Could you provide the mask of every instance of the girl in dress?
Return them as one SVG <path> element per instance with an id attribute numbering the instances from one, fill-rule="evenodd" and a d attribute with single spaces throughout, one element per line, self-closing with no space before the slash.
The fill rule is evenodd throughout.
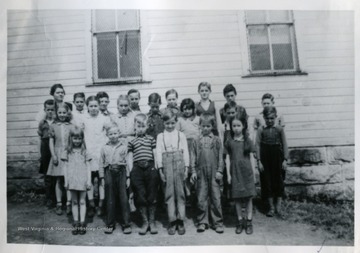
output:
<path id="1" fill-rule="evenodd" d="M 84 132 L 79 127 L 73 127 L 70 131 L 69 136 L 68 145 L 61 158 L 64 162 L 65 189 L 70 190 L 72 202 L 73 228 L 72 233 L 73 235 L 86 233 L 85 217 L 86 211 L 86 190 L 91 189 L 90 165 L 89 163 L 91 158 L 86 150 L 84 139 Z M 79 221 L 79 213 L 80 215 L 80 224 Z"/>
<path id="2" fill-rule="evenodd" d="M 104 116 L 100 111 L 100 104 L 96 96 L 89 96 L 86 101 L 86 104 L 88 109 L 88 113 L 82 118 L 83 122 L 82 126 L 84 130 L 85 139 L 85 143 L 89 154 L 91 155 L 92 159 L 90 163 L 91 173 L 91 179 L 92 187 L 88 192 L 89 206 L 88 211 L 88 215 L 90 218 L 94 216 L 95 212 L 94 187 L 98 187 L 99 197 L 99 206 L 96 210 L 97 215 L 101 216 L 103 212 L 104 199 L 105 195 L 104 186 L 105 185 L 99 184 L 99 163 L 101 147 L 105 145 L 107 141 L 106 133 L 105 128 L 110 122 L 109 117 Z"/>
<path id="3" fill-rule="evenodd" d="M 47 175 L 52 176 L 56 178 L 56 182 L 55 191 L 57 204 L 56 209 L 56 213 L 61 216 L 62 213 L 62 192 L 64 180 L 64 171 L 63 167 L 64 165 L 62 160 L 60 160 L 62 153 L 67 146 L 68 143 L 69 129 L 74 126 L 70 123 L 71 118 L 71 114 L 70 109 L 67 104 L 63 104 L 57 107 L 56 114 L 56 121 L 50 125 L 49 136 L 49 143 L 51 155 L 51 159 L 48 170 Z M 67 206 L 66 210 L 67 214 L 71 214 L 71 208 L 70 204 L 71 198 L 70 192 L 67 192 Z"/>
<path id="4" fill-rule="evenodd" d="M 198 94 L 199 92 L 201 98 L 200 102 L 197 103 L 195 109 L 197 116 L 199 116 L 205 112 L 214 116 L 216 120 L 216 124 L 213 130 L 214 135 L 219 136 L 219 130 L 221 126 L 221 120 L 219 112 L 216 108 L 215 103 L 214 101 L 211 101 L 209 97 L 211 92 L 211 84 L 207 82 L 201 82 L 198 86 Z"/>
<path id="5" fill-rule="evenodd" d="M 252 200 L 256 193 L 255 188 L 254 176 L 250 160 L 250 153 L 254 151 L 254 146 L 249 137 L 247 119 L 243 114 L 237 114 L 230 122 L 230 126 L 231 136 L 226 142 L 224 147 L 226 152 L 226 166 L 228 183 L 231 184 L 231 193 L 235 203 L 238 222 L 235 232 L 239 234 L 245 229 L 246 234 L 252 234 L 253 230 L 252 221 L 252 211 L 253 207 Z M 242 206 L 246 207 L 246 213 L 242 213 Z"/>

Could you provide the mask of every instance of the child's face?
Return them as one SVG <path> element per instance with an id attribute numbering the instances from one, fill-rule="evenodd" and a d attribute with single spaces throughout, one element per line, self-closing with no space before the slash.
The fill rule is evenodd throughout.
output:
<path id="1" fill-rule="evenodd" d="M 226 100 L 228 103 L 232 101 L 235 101 L 236 97 L 236 95 L 234 91 L 229 91 L 231 92 L 227 92 L 225 95 Z"/>
<path id="2" fill-rule="evenodd" d="M 229 121 L 233 118 L 235 117 L 236 113 L 236 108 L 234 107 L 227 109 L 226 114 L 228 122 Z"/>
<path id="3" fill-rule="evenodd" d="M 83 140 L 80 136 L 72 136 L 72 138 L 71 136 L 74 147 L 78 148 L 81 147 Z"/>
<path id="4" fill-rule="evenodd" d="M 107 131 L 107 136 L 109 139 L 111 143 L 117 143 L 118 140 L 120 136 L 119 129 L 115 127 L 113 127 Z"/>
<path id="5" fill-rule="evenodd" d="M 99 109 L 102 111 L 106 111 L 109 103 L 109 101 L 110 103 L 109 98 L 105 97 L 103 97 L 99 99 Z"/>
<path id="6" fill-rule="evenodd" d="M 262 100 L 262 104 L 263 108 L 267 106 L 271 106 L 275 104 L 274 103 L 271 99 L 267 98 Z"/>
<path id="7" fill-rule="evenodd" d="M 276 117 L 277 115 L 274 113 L 270 113 L 269 115 L 265 116 L 264 117 L 264 118 L 266 125 L 272 127 L 270 126 L 274 126 Z"/>
<path id="8" fill-rule="evenodd" d="M 208 87 L 205 86 L 201 86 L 198 92 L 200 94 L 201 98 L 201 99 L 205 100 L 209 99 L 209 96 L 211 92 L 208 88 Z"/>
<path id="9" fill-rule="evenodd" d="M 88 111 L 91 116 L 97 116 L 99 112 L 99 105 L 98 101 L 90 101 L 88 105 Z"/>
<path id="10" fill-rule="evenodd" d="M 175 129 L 176 123 L 176 118 L 174 115 L 174 117 L 164 122 L 165 130 L 169 132 L 171 132 Z"/>
<path id="11" fill-rule="evenodd" d="M 126 115 L 129 111 L 129 101 L 127 100 L 120 100 L 118 103 L 118 110 L 121 115 Z"/>
<path id="12" fill-rule="evenodd" d="M 58 87 L 55 91 L 53 96 L 55 101 L 59 102 L 63 102 L 64 97 L 65 93 L 63 89 L 59 88 Z"/>
<path id="13" fill-rule="evenodd" d="M 155 104 L 155 102 L 151 102 L 150 104 L 149 102 L 150 110 L 152 113 L 157 113 L 159 112 L 160 104 L 156 102 Z"/>
<path id="14" fill-rule="evenodd" d="M 146 122 L 140 122 L 136 121 L 135 128 L 135 130 L 136 134 L 141 135 L 145 134 L 147 129 L 147 127 Z"/>
<path id="15" fill-rule="evenodd" d="M 61 107 L 59 109 L 58 107 L 57 113 L 58 119 L 62 122 L 66 121 L 69 115 L 68 116 L 68 112 L 65 108 Z"/>
<path id="16" fill-rule="evenodd" d="M 132 109 L 136 109 L 138 106 L 140 98 L 139 93 L 136 92 L 134 93 L 129 94 L 130 106 Z"/>
<path id="17" fill-rule="evenodd" d="M 85 102 L 84 98 L 80 97 L 76 97 L 73 103 L 75 104 L 77 112 L 78 111 L 82 111 L 84 107 Z"/>
<path id="18" fill-rule="evenodd" d="M 184 107 L 183 110 L 183 116 L 187 118 L 191 117 L 192 115 L 193 117 L 194 111 L 195 110 L 189 107 Z"/>
<path id="19" fill-rule="evenodd" d="M 200 126 L 201 128 L 202 135 L 206 136 L 210 134 L 213 128 L 212 124 L 210 123 L 212 122 L 208 122 L 204 121 L 206 122 L 202 122 Z"/>
<path id="20" fill-rule="evenodd" d="M 177 99 L 176 94 L 172 93 L 173 94 L 170 94 L 166 97 L 167 103 L 169 106 L 176 106 L 177 104 Z"/>
<path id="21" fill-rule="evenodd" d="M 236 119 L 235 118 L 232 122 L 232 129 L 234 133 L 234 135 L 242 135 L 243 127 L 244 129 L 243 125 L 240 120 Z"/>
<path id="22" fill-rule="evenodd" d="M 44 110 L 46 114 L 46 118 L 48 119 L 52 119 L 54 116 L 55 108 L 54 110 L 54 105 L 45 105 L 45 106 Z"/>

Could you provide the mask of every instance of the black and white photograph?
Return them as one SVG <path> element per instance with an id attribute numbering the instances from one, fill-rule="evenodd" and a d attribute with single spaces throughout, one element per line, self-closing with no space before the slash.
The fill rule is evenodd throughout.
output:
<path id="1" fill-rule="evenodd" d="M 166 246 L 320 246 L 354 247 L 355 156 L 355 10 L 310 10 L 275 8 L 181 9 L 117 8 L 107 4 L 106 8 L 29 8 L 7 10 L 6 37 L 7 52 L 6 85 L 6 244 L 125 247 Z"/>

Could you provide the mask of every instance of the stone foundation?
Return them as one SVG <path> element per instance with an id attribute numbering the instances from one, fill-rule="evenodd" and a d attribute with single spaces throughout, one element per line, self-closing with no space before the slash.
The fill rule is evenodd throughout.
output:
<path id="1" fill-rule="evenodd" d="M 292 196 L 302 196 L 311 198 L 320 196 L 338 200 L 354 200 L 354 150 L 354 146 L 339 146 L 337 147 L 324 147 L 296 148 L 290 149 L 288 165 L 285 182 L 287 195 Z M 7 167 L 7 189 L 8 195 L 12 195 L 17 191 L 30 191 L 32 190 L 39 191 L 43 189 L 43 176 L 38 173 L 39 166 L 39 162 L 35 161 L 9 161 Z M 259 179 L 257 170 L 255 174 L 258 186 Z"/>

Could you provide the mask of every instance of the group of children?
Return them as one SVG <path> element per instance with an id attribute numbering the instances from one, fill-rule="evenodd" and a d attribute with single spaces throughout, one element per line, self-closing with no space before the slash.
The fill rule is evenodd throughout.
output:
<path id="1" fill-rule="evenodd" d="M 265 94 L 262 99 L 263 112 L 255 117 L 254 127 L 257 131 L 255 144 L 250 138 L 248 126 L 248 116 L 244 107 L 235 103 L 236 89 L 232 84 L 226 85 L 223 91 L 227 102 L 220 111 L 210 98 L 211 86 L 208 82 L 201 82 L 198 87 L 200 102 L 196 103 L 188 97 L 177 106 L 178 93 L 173 89 L 166 92 L 167 107 L 160 109 L 161 96 L 155 92 L 148 96 L 149 113 L 145 114 L 141 112 L 139 107 L 140 93 L 136 90 L 130 90 L 127 95 L 120 95 L 117 100 L 117 114 L 108 111 L 109 97 L 106 92 L 100 92 L 95 96 L 89 96 L 86 100 L 84 93 L 76 93 L 72 105 L 63 101 L 65 93 L 62 84 L 56 84 L 51 87 L 50 93 L 55 99 L 45 101 L 38 132 L 41 140 L 41 161 L 40 172 L 45 174 L 46 198 L 50 206 L 54 189 L 56 198 L 56 213 L 61 216 L 64 187 L 66 191 L 66 212 L 73 215 L 73 235 L 86 233 L 85 216 L 102 215 L 106 209 L 106 226 L 105 233 L 111 234 L 115 228 L 117 213 L 121 216 L 121 224 L 124 234 L 131 234 L 129 196 L 134 196 L 135 205 L 142 217 L 142 224 L 138 234 L 145 235 L 148 231 L 152 234 L 158 234 L 155 215 L 158 191 L 164 196 L 163 200 L 166 204 L 169 224 L 167 230 L 169 235 L 185 234 L 185 202 L 195 188 L 197 212 L 197 232 L 203 232 L 210 227 L 218 233 L 223 233 L 222 194 L 223 185 L 226 196 L 234 200 L 238 222 L 235 232 L 239 235 L 244 229 L 247 234 L 253 234 L 252 217 L 252 199 L 256 194 L 251 154 L 254 154 L 256 165 L 260 173 L 261 191 L 269 206 L 267 216 L 272 217 L 276 213 L 281 215 L 281 199 L 284 189 L 283 179 L 288 155 L 283 118 L 278 116 L 274 103 L 274 97 L 270 94 Z M 100 199 L 95 201 L 95 191 Z"/>

